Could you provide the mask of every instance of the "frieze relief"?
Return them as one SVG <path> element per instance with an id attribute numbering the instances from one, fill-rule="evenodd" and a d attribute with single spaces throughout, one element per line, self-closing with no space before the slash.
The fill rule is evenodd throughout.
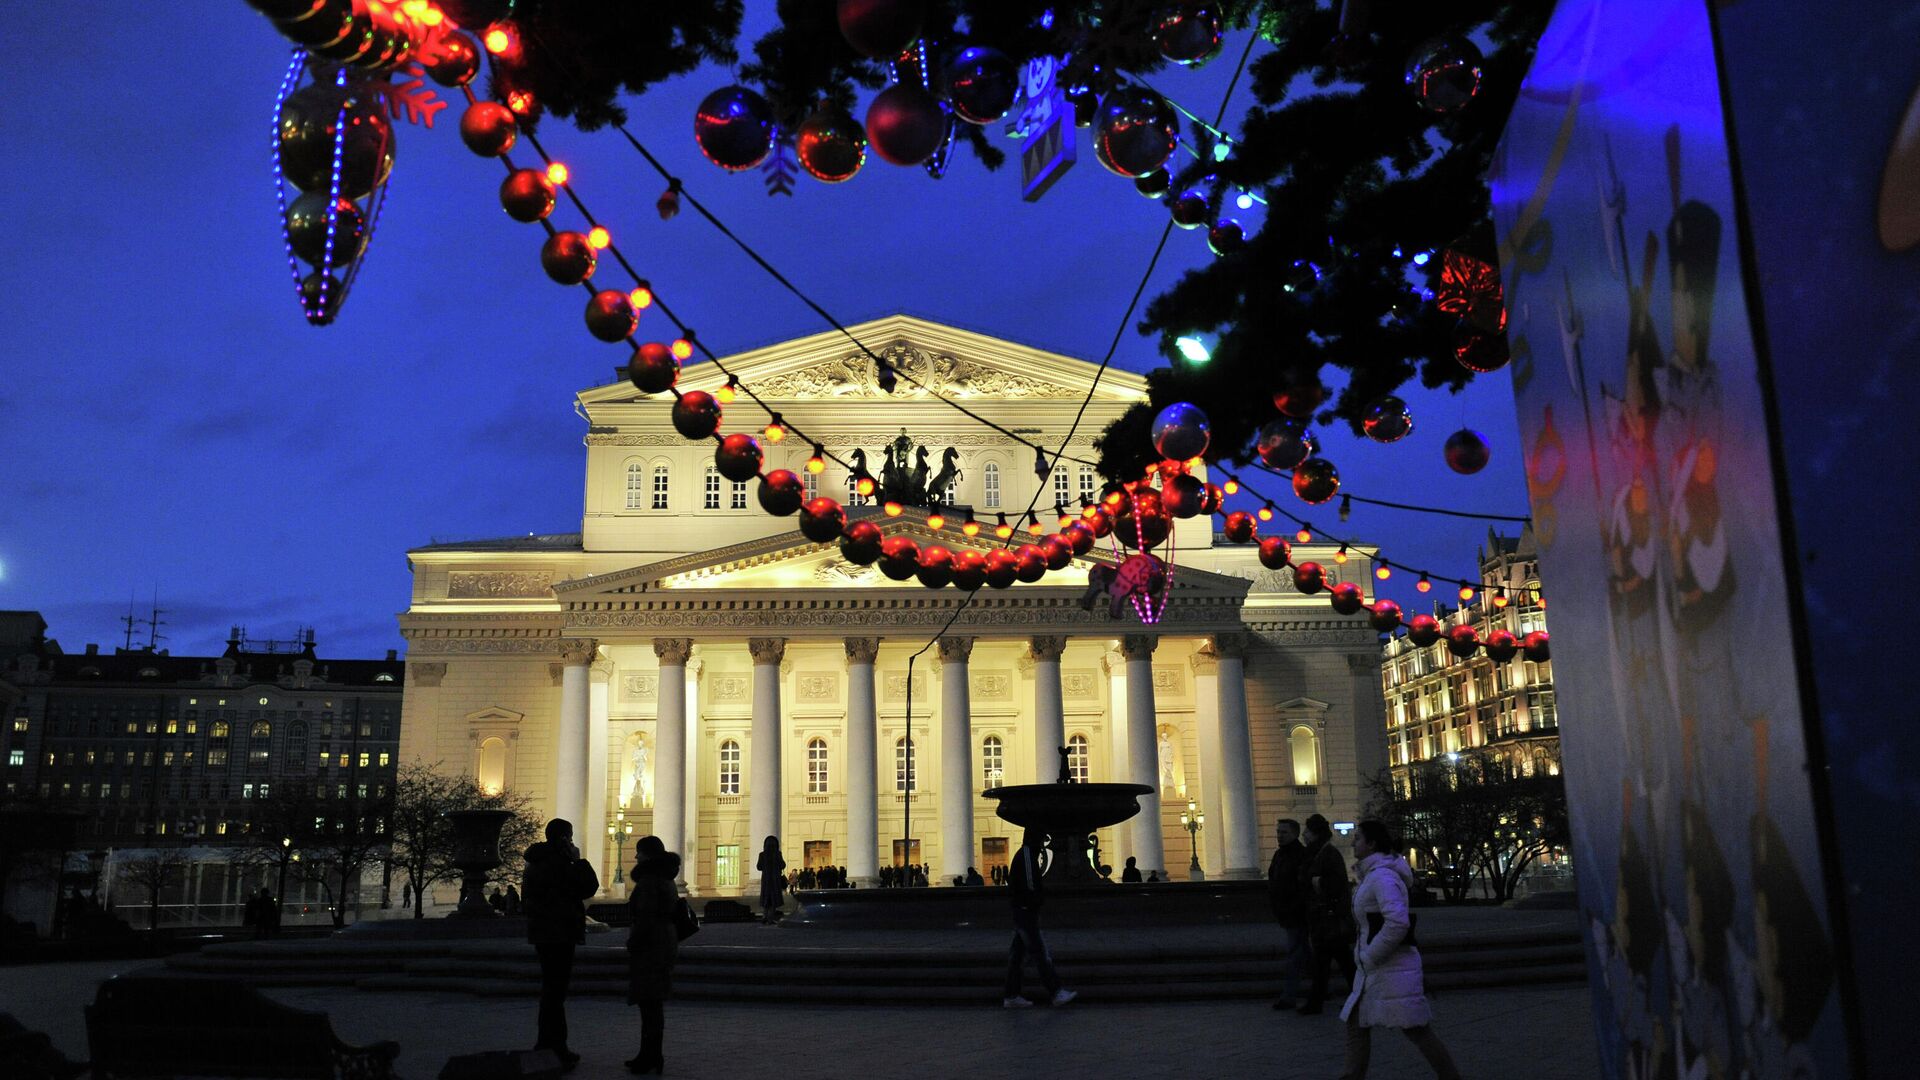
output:
<path id="1" fill-rule="evenodd" d="M 975 673 L 971 679 L 971 693 L 974 698 L 984 701 L 1009 701 L 1012 695 L 1012 680 L 1010 675 L 1001 672 Z"/>
<path id="2" fill-rule="evenodd" d="M 896 343 L 880 351 L 881 358 L 902 375 L 891 395 L 880 387 L 875 366 L 864 354 L 856 352 L 799 370 L 754 380 L 754 388 L 761 397 L 775 399 L 808 399 L 858 397 L 914 398 L 936 393 L 946 397 L 1019 399 L 1030 398 L 1082 398 L 1085 391 L 1007 371 L 943 353 L 928 353 L 904 343 Z"/>
<path id="3" fill-rule="evenodd" d="M 868 582 L 879 576 L 876 566 L 862 566 L 837 559 L 830 559 L 815 568 L 813 575 L 814 580 L 827 585 L 837 585 Z"/>
<path id="4" fill-rule="evenodd" d="M 717 703 L 739 703 L 747 700 L 747 677 L 739 675 L 723 675 L 714 677 L 711 681 L 712 700 Z"/>
<path id="5" fill-rule="evenodd" d="M 1184 673 L 1180 667 L 1165 665 L 1153 665 L 1153 682 L 1156 693 L 1183 694 L 1186 686 Z"/>
<path id="6" fill-rule="evenodd" d="M 648 701 L 657 699 L 658 687 L 658 675 L 627 675 L 622 678 L 622 698 L 631 701 Z"/>
<path id="7" fill-rule="evenodd" d="M 894 674 L 890 673 L 884 676 L 883 700 L 890 702 L 904 702 L 907 695 L 907 677 L 904 673 Z M 914 673 L 913 678 L 913 696 L 918 700 L 924 701 L 927 690 L 925 673 Z"/>
<path id="8" fill-rule="evenodd" d="M 797 605 L 746 610 L 676 611 L 569 611 L 569 629 L 633 628 L 648 629 L 778 630 L 783 632 L 817 630 L 827 634 L 851 628 L 939 627 L 947 625 L 953 611 L 947 606 L 811 609 Z M 1057 605 L 1026 605 L 999 610 L 974 608 L 953 624 L 956 628 L 1015 627 L 1029 630 L 1037 624 L 1110 634 L 1120 625 L 1104 616 L 1087 615 L 1065 601 Z M 1240 628 L 1238 605 L 1229 601 L 1218 604 L 1169 605 L 1160 627 Z"/>
<path id="9" fill-rule="evenodd" d="M 1092 671 L 1080 670 L 1073 670 L 1062 673 L 1062 689 L 1064 698 L 1076 700 L 1091 700 L 1097 698 L 1096 674 Z"/>
<path id="10" fill-rule="evenodd" d="M 448 576 L 447 597 L 456 599 L 546 598 L 552 596 L 549 574 L 542 572 L 450 571 Z"/>
<path id="11" fill-rule="evenodd" d="M 409 656 L 430 655 L 470 655 L 481 654 L 549 657 L 559 655 L 560 639 L 556 637 L 542 638 L 494 638 L 488 637 L 436 638 L 406 635 L 410 643 Z"/>
<path id="12" fill-rule="evenodd" d="M 809 672 L 798 675 L 796 679 L 797 696 L 803 701 L 820 702 L 831 702 L 837 700 L 840 676 L 826 673 Z"/>

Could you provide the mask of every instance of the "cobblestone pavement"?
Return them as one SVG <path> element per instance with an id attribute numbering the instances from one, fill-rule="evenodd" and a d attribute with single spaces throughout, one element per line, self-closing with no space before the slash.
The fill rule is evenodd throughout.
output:
<path id="1" fill-rule="evenodd" d="M 1258 1077 L 1330 1080 L 1340 1074 L 1342 1026 L 1332 1012 L 1313 1018 L 1274 1013 L 1265 1002 L 1069 1006 L 1065 1009 L 931 1008 L 670 1003 L 667 1012 L 667 1075 L 686 1078 L 808 1080 L 850 1077 L 956 1078 L 990 1076 L 1169 1078 Z M 1435 999 L 1436 1027 L 1470 1080 L 1592 1080 L 1598 1073 L 1585 987 L 1451 991 Z M 338 987 L 270 991 L 288 1004 L 329 1012 L 337 1031 L 351 1042 L 397 1039 L 401 1074 L 414 1080 L 433 1077 L 452 1054 L 527 1045 L 533 1039 L 534 1001 L 423 993 L 371 993 Z M 83 1006 L 101 978 L 151 963 L 120 961 L 0 968 L 0 1008 L 51 1037 L 72 1058 L 85 1056 Z M 573 1047 L 585 1056 L 574 1080 L 610 1080 L 627 1075 L 620 1063 L 637 1048 L 637 1011 L 610 999 L 584 999 L 569 1007 Z M 1431 1076 L 1406 1041 L 1384 1030 L 1376 1034 L 1372 1076 L 1386 1080 Z"/>

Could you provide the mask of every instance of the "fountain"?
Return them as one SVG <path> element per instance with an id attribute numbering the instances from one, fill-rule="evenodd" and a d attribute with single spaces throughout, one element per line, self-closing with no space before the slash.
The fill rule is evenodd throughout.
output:
<path id="1" fill-rule="evenodd" d="M 463 872 L 458 907 L 448 918 L 493 919 L 500 915 L 487 902 L 485 891 L 488 873 L 501 865 L 499 846 L 502 827 L 513 815 L 511 811 L 496 809 L 469 809 L 447 812 L 446 816 L 452 824 L 454 835 L 453 865 Z"/>
<path id="2" fill-rule="evenodd" d="M 1128 821 L 1140 811 L 1138 797 L 1154 793 L 1151 786 L 1126 783 L 1076 783 L 1071 780 L 1066 747 L 1060 747 L 1061 767 L 1056 783 L 1007 786 L 985 790 L 983 797 L 998 801 L 997 816 L 1016 825 L 1044 833 L 1052 856 L 1044 872 L 1053 884 L 1087 884 L 1101 881 L 1090 856 L 1095 830 Z"/>

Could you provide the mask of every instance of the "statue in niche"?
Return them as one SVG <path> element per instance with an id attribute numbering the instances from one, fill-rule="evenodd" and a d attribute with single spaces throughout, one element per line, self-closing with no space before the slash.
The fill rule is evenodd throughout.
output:
<path id="1" fill-rule="evenodd" d="M 631 806 L 634 795 L 638 794 L 640 808 L 650 808 L 653 804 L 654 784 L 650 765 L 652 748 L 644 738 L 637 738 L 633 743 L 627 767 L 627 776 L 622 790 L 621 807 Z"/>
<path id="2" fill-rule="evenodd" d="M 1158 732 L 1157 753 L 1159 772 L 1158 785 L 1162 788 L 1179 788 L 1172 732 L 1164 728 Z"/>

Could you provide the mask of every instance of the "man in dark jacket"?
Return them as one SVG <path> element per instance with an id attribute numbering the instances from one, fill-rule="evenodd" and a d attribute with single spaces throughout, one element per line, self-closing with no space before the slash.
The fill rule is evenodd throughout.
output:
<path id="1" fill-rule="evenodd" d="M 1003 1004 L 1007 1008 L 1027 1008 L 1034 1003 L 1020 993 L 1025 956 L 1031 953 L 1053 1006 L 1065 1006 L 1077 996 L 1076 992 L 1062 987 L 1039 928 L 1039 910 L 1044 901 L 1043 880 L 1040 861 L 1044 837 L 1038 830 L 1030 828 L 1024 832 L 1022 847 L 1014 854 L 1008 873 L 1014 927 Z"/>
<path id="2" fill-rule="evenodd" d="M 545 826 L 545 842 L 534 844 L 525 851 L 523 906 L 529 942 L 534 945 L 542 974 L 535 1049 L 553 1049 L 569 1071 L 578 1063 L 580 1057 L 569 1049 L 565 1004 L 576 946 L 585 942 L 585 900 L 598 892 L 597 874 L 573 844 L 573 825 L 564 819 L 553 819 Z"/>
<path id="3" fill-rule="evenodd" d="M 1299 839 L 1299 824 L 1295 819 L 1283 818 L 1278 821 L 1276 828 L 1277 849 L 1270 863 L 1268 878 L 1269 899 L 1276 919 L 1287 937 L 1287 950 L 1283 958 L 1284 996 L 1273 1004 L 1274 1010 L 1287 1011 L 1296 1008 L 1299 1002 L 1300 977 L 1311 961 L 1306 923 L 1307 909 L 1301 871 L 1307 854 Z"/>
<path id="4" fill-rule="evenodd" d="M 1357 972 L 1353 956 L 1354 928 L 1351 911 L 1352 889 L 1344 860 L 1332 840 L 1332 831 L 1324 816 L 1314 813 L 1305 822 L 1306 847 L 1301 870 L 1307 905 L 1307 927 L 1312 959 L 1312 980 L 1307 1001 L 1297 1010 L 1304 1015 L 1321 1013 L 1333 964 L 1339 964 L 1351 985 Z"/>

